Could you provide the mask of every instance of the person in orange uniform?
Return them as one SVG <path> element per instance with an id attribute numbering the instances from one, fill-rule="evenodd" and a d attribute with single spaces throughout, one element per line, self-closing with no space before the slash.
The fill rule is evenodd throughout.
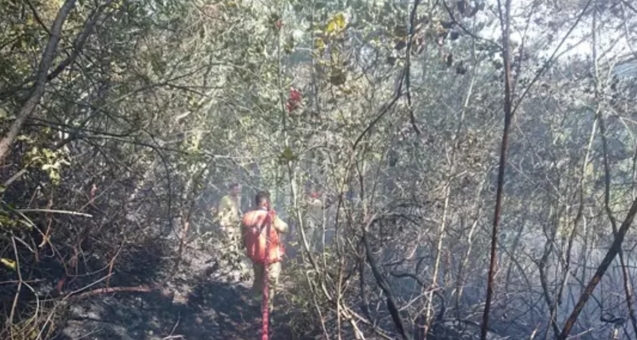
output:
<path id="1" fill-rule="evenodd" d="M 278 281 L 281 270 L 281 261 L 284 254 L 284 249 L 279 235 L 288 232 L 288 225 L 277 216 L 271 209 L 270 194 L 266 191 L 260 191 L 255 198 L 256 208 L 244 215 L 242 222 L 244 241 L 247 256 L 252 260 L 253 265 L 254 279 L 252 288 L 256 298 L 258 299 L 262 296 L 265 270 L 265 260 L 266 220 L 268 215 L 270 215 L 271 224 L 270 235 L 270 241 L 268 265 L 269 299 L 269 308 L 272 309 L 272 302 L 278 285 Z"/>

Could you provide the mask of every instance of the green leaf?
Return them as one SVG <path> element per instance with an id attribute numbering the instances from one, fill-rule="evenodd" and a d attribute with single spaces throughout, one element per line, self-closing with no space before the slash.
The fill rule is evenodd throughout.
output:
<path id="1" fill-rule="evenodd" d="M 332 17 L 328 22 L 326 28 L 326 32 L 329 33 L 337 33 L 343 30 L 345 27 L 347 23 L 346 22 L 345 14 L 341 12 Z"/>
<path id="2" fill-rule="evenodd" d="M 320 38 L 315 38 L 314 44 L 314 48 L 320 52 L 322 52 L 325 48 L 326 46 L 324 40 Z"/>
<path id="3" fill-rule="evenodd" d="M 286 147 L 280 156 L 280 160 L 282 161 L 286 161 L 291 162 L 289 161 L 294 161 L 298 158 L 297 157 L 294 153 L 289 146 L 287 147 Z"/>

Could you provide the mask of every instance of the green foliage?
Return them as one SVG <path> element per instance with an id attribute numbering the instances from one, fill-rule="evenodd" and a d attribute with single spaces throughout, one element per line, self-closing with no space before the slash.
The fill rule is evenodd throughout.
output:
<path id="1" fill-rule="evenodd" d="M 34 166 L 47 173 L 48 177 L 54 185 L 58 185 L 61 179 L 60 174 L 63 165 L 70 165 L 63 151 L 56 151 L 46 148 L 40 148 L 34 145 L 30 150 L 25 153 L 25 163 L 29 166 Z"/>

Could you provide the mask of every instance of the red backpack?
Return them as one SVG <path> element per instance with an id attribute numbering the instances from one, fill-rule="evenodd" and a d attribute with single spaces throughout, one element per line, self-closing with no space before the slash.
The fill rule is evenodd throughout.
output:
<path id="1" fill-rule="evenodd" d="M 273 263 L 281 261 L 284 254 L 284 248 L 280 241 L 278 231 L 272 225 L 276 215 L 273 210 L 268 211 L 262 210 L 254 210 L 245 214 L 242 220 L 242 224 L 246 251 L 246 255 L 255 263 L 265 263 L 266 240 L 266 232 L 268 224 L 270 224 L 270 231 L 269 236 L 270 240 L 269 263 Z"/>

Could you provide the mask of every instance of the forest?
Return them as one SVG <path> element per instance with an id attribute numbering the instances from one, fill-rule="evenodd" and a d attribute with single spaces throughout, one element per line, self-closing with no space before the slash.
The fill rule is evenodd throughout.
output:
<path id="1" fill-rule="evenodd" d="M 637 231 L 632 228 L 637 210 L 637 1 L 623 0 L 1 0 L 0 9 L 0 97 L 0 338 L 15 340 L 147 340 L 260 339 L 261 311 L 251 293 L 251 272 L 244 274 L 245 256 L 232 256 L 219 224 L 217 207 L 233 182 L 241 185 L 238 203 L 243 212 L 251 210 L 256 192 L 269 190 L 274 210 L 291 228 L 284 238 L 286 252 L 272 314 L 270 339 L 406 340 L 637 339 L 635 284 L 637 277 Z"/>

